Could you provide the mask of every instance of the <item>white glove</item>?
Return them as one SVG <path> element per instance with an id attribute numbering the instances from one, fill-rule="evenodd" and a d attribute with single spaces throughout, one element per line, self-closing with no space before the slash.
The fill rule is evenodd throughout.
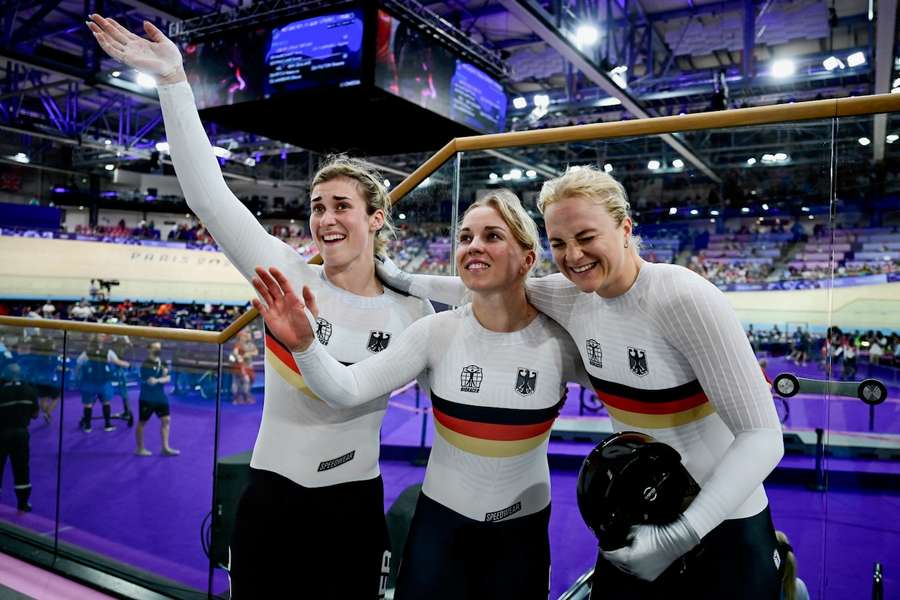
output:
<path id="1" fill-rule="evenodd" d="M 688 552 L 701 541 L 694 530 L 684 517 L 680 516 L 677 520 L 664 526 L 650 525 L 639 525 L 632 527 L 628 537 L 630 545 L 611 551 L 602 551 L 604 558 L 624 572 L 647 581 L 653 581 L 658 577 L 676 560 Z"/>
<path id="2" fill-rule="evenodd" d="M 405 293 L 409 293 L 412 285 L 412 278 L 410 274 L 402 270 L 388 257 L 379 255 L 375 255 L 375 267 L 378 277 L 389 286 L 399 290 Z"/>

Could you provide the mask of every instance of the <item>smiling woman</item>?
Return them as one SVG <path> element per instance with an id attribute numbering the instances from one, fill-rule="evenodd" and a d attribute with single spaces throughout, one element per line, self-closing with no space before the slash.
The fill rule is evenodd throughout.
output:
<path id="1" fill-rule="evenodd" d="M 346 408 L 362 405 L 423 372 L 429 372 L 436 435 L 402 561 L 395 599 L 433 598 L 547 599 L 549 585 L 549 542 L 550 482 L 546 453 L 550 430 L 566 396 L 566 381 L 586 381 L 570 337 L 526 301 L 524 283 L 535 261 L 538 239 L 536 226 L 513 193 L 502 190 L 470 206 L 461 221 L 456 261 L 462 279 L 472 296 L 472 304 L 419 320 L 376 356 L 347 368 L 328 354 L 314 332 L 314 320 L 306 318 L 305 307 L 315 308 L 313 295 L 305 288 L 302 301 L 279 270 L 261 271 L 255 284 L 263 302 L 255 301 L 269 328 L 281 339 L 292 341 L 293 355 L 312 390 L 330 406 Z"/>
<path id="2" fill-rule="evenodd" d="M 251 482 L 239 503 L 231 549 L 231 597 L 236 599 L 266 597 L 329 597 L 337 580 L 347 598 L 383 598 L 382 576 L 391 559 L 383 510 L 383 486 L 378 466 L 380 429 L 387 402 L 387 392 L 363 406 L 338 408 L 325 404 L 310 392 L 282 337 L 266 334 L 265 397 L 262 420 L 251 460 Z M 147 39 L 132 34 L 115 21 L 93 14 L 88 25 L 105 51 L 125 64 L 156 76 L 171 157 L 185 198 L 239 272 L 250 281 L 259 265 L 276 266 L 288 280 L 315 288 L 321 308 L 317 328 L 328 354 L 345 363 L 355 363 L 388 344 L 374 347 L 368 342 L 374 330 L 386 341 L 432 310 L 428 302 L 384 289 L 374 273 L 375 253 L 381 251 L 380 231 L 385 227 L 389 205 L 382 181 L 359 161 L 339 156 L 322 167 L 312 182 L 313 208 L 310 227 L 324 258 L 324 269 L 308 265 L 293 248 L 269 234 L 228 188 L 200 119 L 178 48 L 148 21 L 143 24 Z M 325 513 L 343 515 L 339 520 L 321 519 Z"/>
<path id="3" fill-rule="evenodd" d="M 595 571 L 593 588 L 606 597 L 697 597 L 701 587 L 705 597 L 778 598 L 777 570 L 771 567 L 776 542 L 766 495 L 762 483 L 783 455 L 782 433 L 769 389 L 736 314 L 722 293 L 700 275 L 677 265 L 645 263 L 638 254 L 624 188 L 608 174 L 594 167 L 571 167 L 563 175 L 544 184 L 539 201 L 560 273 L 526 282 L 529 302 L 566 329 L 578 346 L 593 389 L 605 405 L 616 431 L 640 431 L 677 449 L 687 469 L 703 489 L 679 517 L 666 525 L 640 525 L 632 528 L 629 546 L 601 553 Z M 460 285 L 447 278 L 402 274 L 387 264 L 379 270 L 395 286 L 451 304 L 460 298 Z"/>

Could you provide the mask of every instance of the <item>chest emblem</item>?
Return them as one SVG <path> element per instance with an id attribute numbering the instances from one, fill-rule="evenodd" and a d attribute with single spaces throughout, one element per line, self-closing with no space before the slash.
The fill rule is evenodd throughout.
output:
<path id="1" fill-rule="evenodd" d="M 392 334 L 382 331 L 371 331 L 367 345 L 367 349 L 371 352 L 376 353 L 386 349 L 389 343 Z"/>
<path id="2" fill-rule="evenodd" d="M 320 317 L 316 319 L 316 336 L 322 345 L 327 345 L 333 332 L 332 324 L 323 318 Z"/>
<path id="3" fill-rule="evenodd" d="M 645 350 L 632 347 L 628 347 L 629 366 L 631 371 L 636 375 L 640 377 L 644 376 L 649 372 Z"/>
<path id="4" fill-rule="evenodd" d="M 603 355 L 601 346 L 595 339 L 588 339 L 586 342 L 586 349 L 587 355 L 590 365 L 598 368 L 602 368 L 602 359 Z"/>
<path id="5" fill-rule="evenodd" d="M 522 395 L 530 395 L 535 392 L 537 372 L 529 369 L 519 368 L 517 372 L 517 376 L 515 386 L 515 391 Z"/>
<path id="6" fill-rule="evenodd" d="M 464 392 L 474 393 L 478 393 L 483 379 L 483 371 L 481 367 L 477 365 L 470 365 L 463 367 L 460 377 L 461 385 L 460 390 Z"/>

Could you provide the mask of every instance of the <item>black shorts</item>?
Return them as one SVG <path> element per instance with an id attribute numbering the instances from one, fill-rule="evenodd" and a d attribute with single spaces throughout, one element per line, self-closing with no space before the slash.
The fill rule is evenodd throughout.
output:
<path id="1" fill-rule="evenodd" d="M 423 493 L 419 497 L 400 567 L 395 600 L 447 600 L 486 599 L 547 600 L 549 593 L 550 550 L 548 533 L 550 505 L 537 513 L 507 521 L 487 523 L 473 520 L 459 514 L 429 498 Z"/>
<path id="2" fill-rule="evenodd" d="M 236 600 L 267 598 L 343 598 L 364 600 L 383 598 L 390 569 L 390 545 L 384 514 L 382 477 L 318 488 L 305 488 L 278 474 L 251 468 L 250 483 L 239 501 L 231 548 L 231 599 Z"/>
<path id="3" fill-rule="evenodd" d="M 678 560 L 654 582 L 647 582 L 625 574 L 599 556 L 592 581 L 591 600 L 623 599 L 630 600 L 649 600 L 679 598 L 719 600 L 726 598 L 738 600 L 779 600 L 781 592 L 780 565 L 782 559 L 777 554 L 777 542 L 769 508 L 752 517 L 726 520 L 704 537 L 700 545 L 683 558 Z"/>
<path id="4" fill-rule="evenodd" d="M 139 404 L 139 419 L 141 422 L 145 422 L 149 420 L 154 413 L 160 418 L 165 417 L 170 415 L 170 407 L 168 401 L 160 402 L 146 402 L 140 399 Z"/>
<path id="5" fill-rule="evenodd" d="M 60 395 L 60 388 L 58 384 L 35 384 L 34 386 L 38 398 L 58 398 Z"/>

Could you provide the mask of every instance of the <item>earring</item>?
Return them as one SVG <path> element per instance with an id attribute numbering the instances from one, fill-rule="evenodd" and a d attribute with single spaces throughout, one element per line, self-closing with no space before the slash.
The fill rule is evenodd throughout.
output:
<path id="1" fill-rule="evenodd" d="M 627 237 L 624 244 L 624 248 L 628 248 L 629 247 L 629 243 Z"/>

